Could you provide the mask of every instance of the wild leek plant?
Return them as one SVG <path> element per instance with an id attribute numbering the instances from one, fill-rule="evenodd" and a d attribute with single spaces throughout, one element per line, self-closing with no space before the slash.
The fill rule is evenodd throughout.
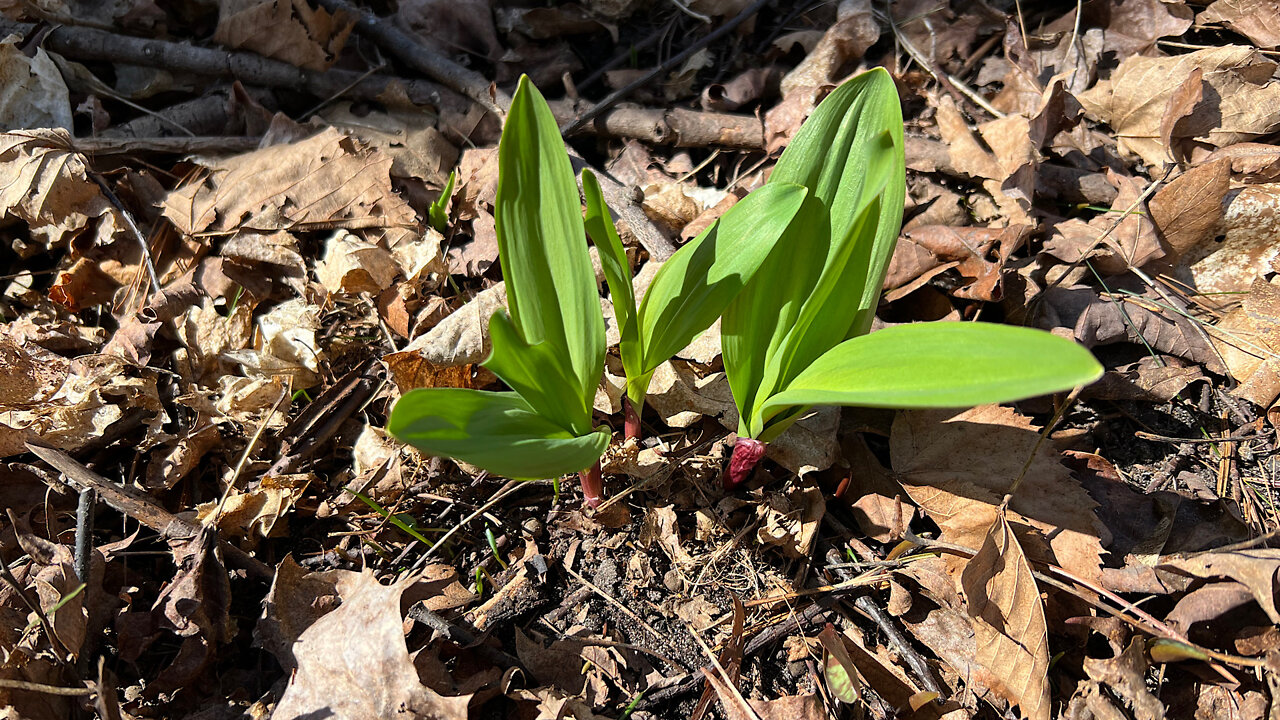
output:
<path id="1" fill-rule="evenodd" d="M 745 480 L 763 455 L 767 445 L 815 404 L 898 408 L 957 407 L 1015 400 L 1068 389 L 1095 380 L 1103 370 L 1089 352 L 1079 345 L 1039 330 L 983 323 L 932 323 L 897 326 L 868 335 L 902 220 L 905 194 L 903 123 L 895 85 L 886 71 L 878 68 L 850 79 L 824 100 L 804 124 L 778 161 L 768 183 L 800 184 L 810 191 L 777 247 L 723 314 L 722 326 L 723 360 L 740 418 L 737 440 L 723 484 L 731 489 Z"/>
<path id="2" fill-rule="evenodd" d="M 586 244 L 582 210 L 573 171 L 550 108 L 527 77 L 520 78 L 499 145 L 499 177 L 494 213 L 501 266 L 506 285 L 509 313 L 495 312 L 490 321 L 492 353 L 483 364 L 511 388 L 511 393 L 445 388 L 417 389 L 405 394 L 394 408 L 387 427 L 396 437 L 427 452 L 461 460 L 502 476 L 517 479 L 551 478 L 579 471 L 588 504 L 598 504 L 603 494 L 597 461 L 611 439 L 609 429 L 592 427 L 593 398 L 604 369 L 605 331 L 598 290 Z"/>
<path id="3" fill-rule="evenodd" d="M 627 257 L 595 177 L 588 171 L 583 172 L 583 189 L 587 208 L 586 229 L 598 248 L 620 332 L 619 352 L 626 374 L 625 431 L 627 438 L 639 438 L 640 422 L 649 383 L 656 368 L 681 350 L 715 322 L 763 263 L 799 209 L 807 191 L 802 186 L 786 183 L 771 183 L 747 196 L 722 215 L 718 220 L 673 255 L 659 269 L 638 307 Z"/>

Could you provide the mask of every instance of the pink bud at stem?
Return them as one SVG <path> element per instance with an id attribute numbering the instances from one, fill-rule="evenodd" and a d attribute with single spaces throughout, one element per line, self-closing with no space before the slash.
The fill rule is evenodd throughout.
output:
<path id="1" fill-rule="evenodd" d="M 624 424 L 625 438 L 640 440 L 642 436 L 641 419 L 639 414 L 628 398 L 624 397 L 622 400 L 625 416 Z"/>
<path id="2" fill-rule="evenodd" d="M 723 488 L 730 491 L 735 489 L 747 480 L 765 453 L 768 444 L 752 438 L 739 437 L 735 443 L 728 467 L 722 479 Z"/>
<path id="3" fill-rule="evenodd" d="M 603 488 L 601 464 L 598 460 L 592 467 L 578 473 L 581 482 L 585 503 L 589 508 L 597 508 L 603 500 Z"/>

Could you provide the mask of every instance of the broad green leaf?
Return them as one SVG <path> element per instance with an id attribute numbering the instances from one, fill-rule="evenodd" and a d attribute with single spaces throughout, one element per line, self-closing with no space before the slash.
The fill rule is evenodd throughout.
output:
<path id="1" fill-rule="evenodd" d="M 532 345 L 525 343 L 505 312 L 498 310 L 490 318 L 491 355 L 483 364 L 517 393 L 537 412 L 560 427 L 577 435 L 584 435 L 591 431 L 592 410 L 583 407 L 572 390 L 575 386 L 574 378 L 566 374 L 570 369 L 564 361 L 562 353 L 545 341 Z"/>
<path id="2" fill-rule="evenodd" d="M 587 249 L 577 185 L 556 124 L 546 102 L 527 77 L 522 77 L 511 104 L 499 147 L 499 178 L 494 213 L 500 261 L 506 285 L 512 323 L 528 346 L 544 342 L 561 351 L 575 385 L 564 390 L 589 413 L 602 370 L 605 349 L 604 328 L 597 288 Z"/>
<path id="3" fill-rule="evenodd" d="M 643 372 L 651 371 L 685 347 L 709 327 L 739 293 L 772 251 L 778 239 L 799 210 L 807 192 L 804 187 L 792 184 L 770 183 L 750 194 L 727 211 L 719 219 L 666 261 L 654 277 L 639 310 L 639 322 L 644 358 Z"/>
<path id="4" fill-rule="evenodd" d="M 625 250 L 616 229 L 595 175 L 589 169 L 582 172 L 582 186 L 587 209 L 585 224 L 586 230 L 598 249 L 607 284 L 609 288 L 620 334 L 619 351 L 628 378 L 642 374 L 642 355 L 637 320 L 637 310 L 632 276 Z"/>
<path id="5" fill-rule="evenodd" d="M 893 327 L 845 341 L 819 358 L 780 392 L 766 402 L 762 411 L 766 417 L 794 406 L 833 405 L 898 408 L 962 407 L 1018 400 L 1065 390 L 1095 381 L 1103 370 L 1088 350 L 1075 343 L 1040 330 L 987 323 L 935 322 Z"/>
<path id="6" fill-rule="evenodd" d="M 722 331 L 726 371 L 741 414 L 740 432 L 755 438 L 764 426 L 756 411 L 783 382 L 783 354 L 813 357 L 849 337 L 868 329 L 900 225 L 905 183 L 901 111 L 894 82 L 884 70 L 878 68 L 847 81 L 821 103 L 784 152 L 769 181 L 797 183 L 809 188 L 811 194 L 772 254 L 742 294 L 725 312 Z M 790 334 L 812 293 L 829 271 L 841 289 L 811 311 L 818 319 L 796 353 L 799 336 Z M 879 195 L 880 209 L 868 231 L 853 232 L 863 209 Z M 785 370 L 791 375 L 803 368 L 802 364 Z"/>
<path id="7" fill-rule="evenodd" d="M 605 429 L 577 437 L 541 416 L 515 393 L 498 393 L 464 389 L 432 388 L 414 390 L 403 396 L 393 409 L 386 428 L 397 438 L 430 454 L 454 458 L 485 469 L 494 474 L 515 479 L 533 479 L 552 478 L 581 470 L 593 464 L 607 447 L 610 437 Z"/>

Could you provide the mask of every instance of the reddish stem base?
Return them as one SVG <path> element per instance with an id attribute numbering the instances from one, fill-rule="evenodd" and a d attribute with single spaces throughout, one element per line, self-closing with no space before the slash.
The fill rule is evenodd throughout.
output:
<path id="1" fill-rule="evenodd" d="M 636 410 L 628 398 L 624 397 L 622 400 L 624 411 L 624 431 L 626 439 L 634 439 L 638 441 L 642 438 L 642 431 L 640 414 Z"/>
<path id="2" fill-rule="evenodd" d="M 598 460 L 592 467 L 578 473 L 580 479 L 586 506 L 593 508 L 599 507 L 603 499 L 603 486 L 601 465 Z"/>
<path id="3" fill-rule="evenodd" d="M 752 438 L 739 437 L 735 443 L 727 469 L 722 478 L 723 488 L 728 491 L 734 490 L 746 481 L 766 452 L 767 444 Z"/>

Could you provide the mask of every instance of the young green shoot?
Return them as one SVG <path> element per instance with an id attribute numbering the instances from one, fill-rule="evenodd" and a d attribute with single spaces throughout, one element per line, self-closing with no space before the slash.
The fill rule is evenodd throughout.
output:
<path id="1" fill-rule="evenodd" d="M 595 176 L 589 171 L 583 171 L 582 184 L 587 207 L 586 229 L 598 249 L 620 332 L 619 353 L 626 375 L 624 405 L 626 438 L 640 437 L 640 419 L 651 378 L 656 368 L 688 345 L 716 321 L 764 262 L 801 207 L 807 193 L 805 187 L 789 183 L 771 183 L 748 195 L 672 256 L 659 268 L 642 301 L 637 304 L 629 262 Z"/>
<path id="2" fill-rule="evenodd" d="M 509 312 L 498 311 L 490 320 L 491 355 L 483 364 L 511 388 L 510 393 L 448 388 L 416 389 L 402 396 L 388 420 L 388 430 L 402 440 L 432 454 L 454 458 L 508 478 L 532 480 L 579 472 L 595 464 L 610 440 L 610 430 L 592 426 L 593 399 L 603 371 L 605 334 L 598 290 L 586 244 L 582 210 L 573 171 L 549 106 L 527 77 L 520 78 L 499 145 L 499 177 L 494 211 L 500 263 L 506 284 Z M 597 506 L 603 497 L 598 471 L 581 473 L 587 504 Z"/>
<path id="3" fill-rule="evenodd" d="M 901 110 L 894 82 L 885 70 L 877 67 L 842 84 L 814 110 L 780 158 L 768 182 L 800 184 L 809 190 L 801 208 L 767 260 L 725 312 L 722 322 L 723 359 L 740 419 L 737 441 L 723 483 L 730 489 L 746 480 L 773 440 L 815 405 L 836 405 L 899 408 L 958 407 L 1016 400 L 1065 390 L 1096 380 L 1102 367 L 1083 346 L 1038 330 L 985 323 L 929 323 L 905 325 L 870 333 L 884 279 L 900 229 L 905 197 L 905 159 Z"/>
<path id="4" fill-rule="evenodd" d="M 447 227 L 449 218 L 448 211 L 448 205 L 452 195 L 456 178 L 456 171 L 451 171 L 441 195 L 428 207 L 428 219 L 432 228 L 439 232 L 443 233 Z"/>

